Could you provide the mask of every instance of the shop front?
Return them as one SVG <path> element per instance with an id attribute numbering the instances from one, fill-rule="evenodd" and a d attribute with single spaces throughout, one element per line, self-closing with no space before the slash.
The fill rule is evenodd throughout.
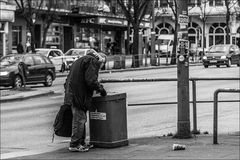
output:
<path id="1" fill-rule="evenodd" d="M 93 17 L 89 18 L 82 18 L 76 23 L 75 36 L 74 41 L 75 39 L 75 47 L 78 48 L 93 48 L 97 50 L 97 51 L 101 51 L 107 54 L 108 55 L 125 54 L 124 33 L 127 29 L 127 21 L 123 19 L 106 17 Z"/>

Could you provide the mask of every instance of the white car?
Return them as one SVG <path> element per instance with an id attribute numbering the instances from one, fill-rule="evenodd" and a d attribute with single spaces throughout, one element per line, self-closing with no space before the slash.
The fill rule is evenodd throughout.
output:
<path id="1" fill-rule="evenodd" d="M 64 72 L 66 69 L 66 59 L 64 54 L 60 49 L 44 48 L 39 48 L 35 49 L 36 51 L 36 53 L 41 54 L 45 56 L 50 58 L 50 59 L 53 63 L 56 69 L 56 71 L 59 71 Z"/>
<path id="2" fill-rule="evenodd" d="M 70 68 L 73 62 L 77 60 L 77 59 L 82 57 L 87 54 L 91 52 L 95 52 L 98 53 L 93 49 L 88 48 L 84 49 L 83 49 L 74 48 L 70 49 L 65 53 L 66 63 L 68 67 L 69 68 Z"/>

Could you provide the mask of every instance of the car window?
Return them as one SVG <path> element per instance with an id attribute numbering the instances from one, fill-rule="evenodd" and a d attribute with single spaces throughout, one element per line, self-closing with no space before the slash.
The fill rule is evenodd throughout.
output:
<path id="1" fill-rule="evenodd" d="M 45 63 L 44 59 L 40 56 L 34 56 L 34 60 L 36 65 L 45 64 Z"/>
<path id="2" fill-rule="evenodd" d="M 72 55 L 73 51 L 74 50 L 70 50 L 64 55 L 70 55 L 68 56 Z"/>
<path id="3" fill-rule="evenodd" d="M 54 51 L 50 51 L 49 56 L 56 57 L 56 55 Z"/>
<path id="4" fill-rule="evenodd" d="M 33 62 L 32 56 L 26 56 L 24 59 L 24 63 L 28 65 L 34 65 L 34 60 Z"/>
<path id="5" fill-rule="evenodd" d="M 46 57 L 42 57 L 45 61 L 47 64 L 51 64 L 51 63 L 50 59 Z"/>
<path id="6" fill-rule="evenodd" d="M 58 57 L 58 56 L 62 56 L 61 52 L 57 51 L 53 51 L 55 52 L 55 56 Z"/>

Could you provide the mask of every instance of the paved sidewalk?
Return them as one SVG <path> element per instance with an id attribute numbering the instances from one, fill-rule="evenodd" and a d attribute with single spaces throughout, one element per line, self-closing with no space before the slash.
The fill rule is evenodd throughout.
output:
<path id="1" fill-rule="evenodd" d="M 130 145 L 116 148 L 93 148 L 88 152 L 82 153 L 74 152 L 69 152 L 67 148 L 69 143 L 62 143 L 52 144 L 51 147 L 56 149 L 45 153 L 32 155 L 28 156 L 24 156 L 24 153 L 20 154 L 17 158 L 18 159 L 65 159 L 63 160 L 70 159 L 215 159 L 226 159 L 228 160 L 233 159 L 240 160 L 239 149 L 239 143 L 240 139 L 239 134 L 233 135 L 219 135 L 218 140 L 219 144 L 213 145 L 212 135 L 198 135 L 194 138 L 186 139 L 174 139 L 171 137 L 148 137 L 128 140 Z M 173 144 L 181 144 L 186 145 L 186 149 L 174 151 L 172 148 Z M 7 155 L 5 154 L 3 158 L 9 158 L 16 159 L 16 154 L 15 156 Z"/>

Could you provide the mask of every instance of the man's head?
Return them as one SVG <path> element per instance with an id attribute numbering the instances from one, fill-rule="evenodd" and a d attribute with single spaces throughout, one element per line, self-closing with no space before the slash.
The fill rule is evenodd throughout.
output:
<path id="1" fill-rule="evenodd" d="M 107 60 L 107 56 L 103 53 L 99 52 L 90 52 L 87 54 L 92 55 L 96 58 L 97 58 L 99 63 L 100 63 L 100 68 L 101 68 L 105 65 Z"/>

